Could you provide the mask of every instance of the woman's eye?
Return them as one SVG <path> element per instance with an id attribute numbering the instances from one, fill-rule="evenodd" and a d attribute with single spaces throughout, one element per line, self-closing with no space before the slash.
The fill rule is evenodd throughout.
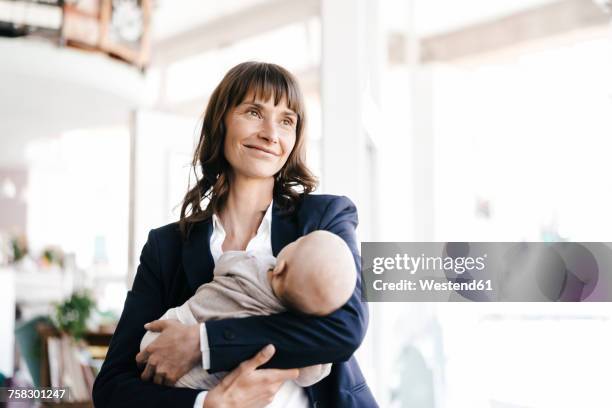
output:
<path id="1" fill-rule="evenodd" d="M 293 121 L 289 119 L 284 119 L 281 123 L 285 126 L 293 127 L 291 126 L 293 126 Z"/>
<path id="2" fill-rule="evenodd" d="M 254 110 L 250 110 L 246 113 L 248 113 L 248 115 L 253 117 L 260 118 L 261 115 L 260 115 L 258 111 Z"/>

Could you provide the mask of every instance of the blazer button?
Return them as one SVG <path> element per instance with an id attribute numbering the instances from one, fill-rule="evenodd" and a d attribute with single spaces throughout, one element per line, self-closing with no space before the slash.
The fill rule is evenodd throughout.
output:
<path id="1" fill-rule="evenodd" d="M 225 329 L 223 335 L 224 333 L 224 338 L 227 340 L 233 340 L 235 337 L 235 333 L 228 329 Z"/>

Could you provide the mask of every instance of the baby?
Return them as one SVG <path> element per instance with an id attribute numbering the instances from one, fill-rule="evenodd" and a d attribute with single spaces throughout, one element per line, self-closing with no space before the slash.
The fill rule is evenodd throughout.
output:
<path id="1" fill-rule="evenodd" d="M 274 314 L 289 310 L 308 315 L 323 316 L 330 314 L 347 302 L 355 289 L 356 273 L 354 259 L 346 243 L 335 234 L 323 230 L 312 232 L 291 243 L 281 250 L 277 258 L 260 254 L 241 251 L 227 251 L 219 258 L 215 267 L 213 280 L 200 286 L 194 295 L 181 306 L 169 310 L 160 318 L 178 320 L 185 324 L 192 324 L 221 319 Z M 195 367 L 177 382 L 175 386 L 209 390 L 219 383 L 226 373 L 211 374 L 199 367 Z M 299 386 L 306 387 L 314 384 L 328 375 L 331 369 L 331 363 L 302 368 L 296 382 Z M 148 331 L 143 338 L 140 347 L 141 351 L 159 335 Z"/>

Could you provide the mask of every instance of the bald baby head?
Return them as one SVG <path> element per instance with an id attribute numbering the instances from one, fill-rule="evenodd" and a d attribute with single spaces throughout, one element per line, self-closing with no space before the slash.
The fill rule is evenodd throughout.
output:
<path id="1" fill-rule="evenodd" d="M 344 241 L 335 234 L 323 230 L 312 232 L 300 238 L 287 246 L 278 254 L 276 267 L 270 273 L 270 280 L 276 296 L 288 307 L 306 314 L 322 316 L 332 313 L 346 303 L 354 291 L 356 282 L 356 269 L 354 259 L 350 250 Z"/>

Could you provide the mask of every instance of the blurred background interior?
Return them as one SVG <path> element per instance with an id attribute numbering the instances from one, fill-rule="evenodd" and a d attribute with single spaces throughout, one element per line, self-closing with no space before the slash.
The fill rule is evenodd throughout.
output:
<path id="1" fill-rule="evenodd" d="M 149 230 L 178 219 L 179 206 L 188 185 L 189 164 L 208 96 L 229 68 L 247 59 L 278 63 L 296 74 L 303 88 L 308 108 L 309 164 L 321 180 L 320 192 L 347 195 L 357 203 L 361 222 L 358 232 L 361 241 L 610 241 L 612 197 L 612 37 L 610 0 L 232 0 L 204 2 L 197 0 L 0 0 L 0 374 L 17 384 L 72 385 L 74 400 L 85 400 L 131 283 Z M 453 408 L 612 407 L 608 382 L 612 361 L 612 307 L 608 304 L 475 304 L 371 303 L 369 332 L 357 356 L 370 385 L 382 407 Z M 71 336 L 58 338 L 55 326 Z"/>

